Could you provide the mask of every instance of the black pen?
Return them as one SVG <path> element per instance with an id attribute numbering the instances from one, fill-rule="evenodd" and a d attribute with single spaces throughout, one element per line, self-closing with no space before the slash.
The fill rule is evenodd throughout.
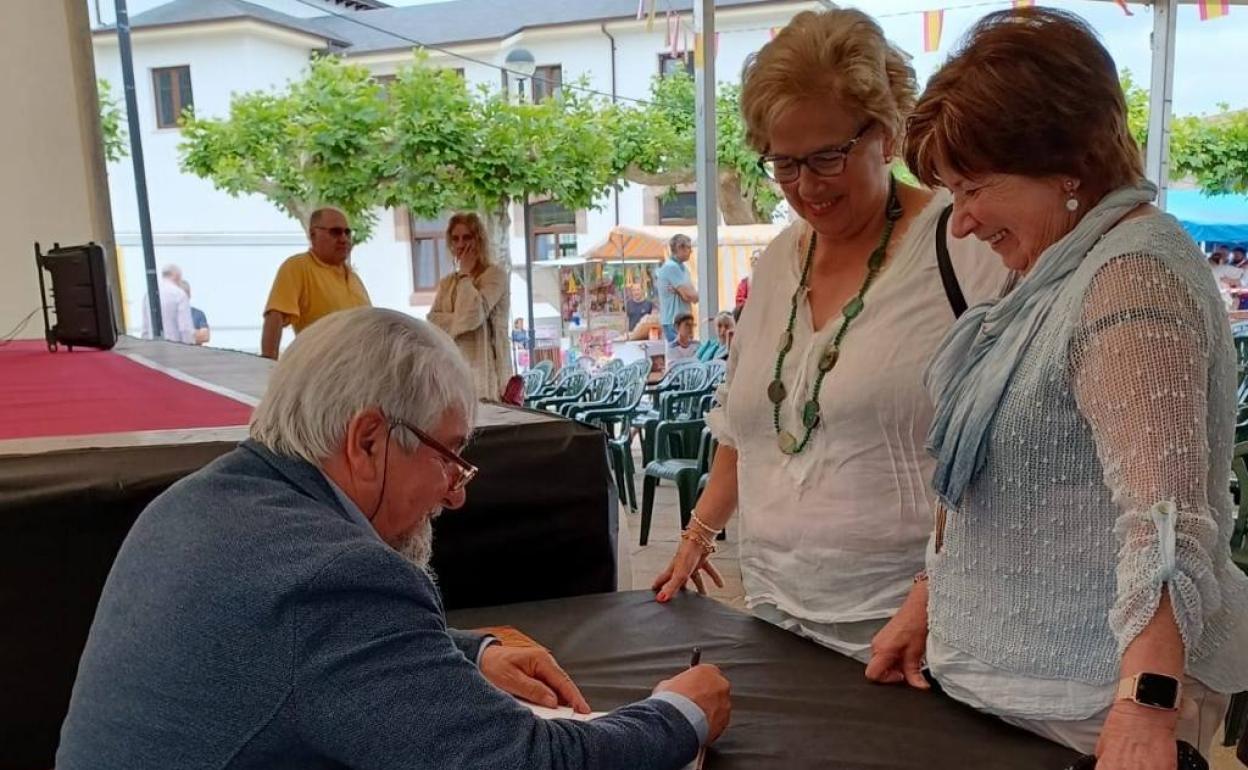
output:
<path id="1" fill-rule="evenodd" d="M 692 650 L 691 658 L 689 668 L 693 668 L 699 665 L 702 652 L 700 646 L 694 646 Z M 699 747 L 694 766 L 697 770 L 702 770 L 705 758 L 705 746 Z"/>

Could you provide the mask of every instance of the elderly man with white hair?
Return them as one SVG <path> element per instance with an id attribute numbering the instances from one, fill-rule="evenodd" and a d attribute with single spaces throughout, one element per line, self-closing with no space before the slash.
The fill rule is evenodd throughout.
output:
<path id="1" fill-rule="evenodd" d="M 728 683 L 713 666 L 697 666 L 659 684 L 652 696 L 589 722 L 539 719 L 508 692 L 549 707 L 565 703 L 582 713 L 590 710 L 577 688 L 545 650 L 501 647 L 492 638 L 446 628 L 438 590 L 427 571 L 433 517 L 462 505 L 475 469 L 459 455 L 474 425 L 476 398 L 471 374 L 449 338 L 426 323 L 389 310 L 363 308 L 335 313 L 302 333 L 273 371 L 267 394 L 253 416 L 250 441 L 162 493 L 140 516 L 112 566 L 82 658 L 55 765 L 59 768 L 267 768 L 679 768 L 725 728 L 729 714 Z"/>

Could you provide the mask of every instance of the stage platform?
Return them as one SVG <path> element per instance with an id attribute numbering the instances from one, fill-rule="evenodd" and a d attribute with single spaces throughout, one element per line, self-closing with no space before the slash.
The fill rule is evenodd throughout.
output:
<path id="1" fill-rule="evenodd" d="M 79 658 L 108 569 L 130 526 L 148 502 L 174 482 L 230 450 L 247 435 L 246 419 L 264 391 L 273 362 L 250 354 L 124 337 L 113 351 L 47 352 L 41 343 L 0 346 L 0 516 L 0 644 L 5 660 L 0 669 L 0 719 L 8 738 L 0 743 L 0 768 L 49 768 Z M 448 610 L 612 591 L 616 588 L 617 511 L 602 432 L 546 414 L 483 403 L 474 439 L 465 456 L 482 470 L 468 490 L 468 504 L 436 521 L 434 565 Z"/>

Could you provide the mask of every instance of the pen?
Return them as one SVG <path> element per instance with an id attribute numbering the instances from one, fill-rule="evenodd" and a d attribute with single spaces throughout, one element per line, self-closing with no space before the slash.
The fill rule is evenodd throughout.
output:
<path id="1" fill-rule="evenodd" d="M 700 646 L 694 646 L 692 650 L 691 658 L 689 667 L 692 668 L 699 665 L 702 652 Z M 694 764 L 695 770 L 702 770 L 704 764 L 705 754 L 705 746 L 699 748 Z"/>

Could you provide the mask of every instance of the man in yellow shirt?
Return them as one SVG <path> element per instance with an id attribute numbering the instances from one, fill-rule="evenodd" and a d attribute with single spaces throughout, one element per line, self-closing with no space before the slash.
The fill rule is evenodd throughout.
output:
<path id="1" fill-rule="evenodd" d="M 261 343 L 261 356 L 277 360 L 283 327 L 293 325 L 296 334 L 320 318 L 340 310 L 371 305 L 369 296 L 359 277 L 348 263 L 353 244 L 351 231 L 346 215 L 338 209 L 329 207 L 316 210 L 309 219 L 309 251 L 288 258 L 279 268 L 266 304 Z"/>

